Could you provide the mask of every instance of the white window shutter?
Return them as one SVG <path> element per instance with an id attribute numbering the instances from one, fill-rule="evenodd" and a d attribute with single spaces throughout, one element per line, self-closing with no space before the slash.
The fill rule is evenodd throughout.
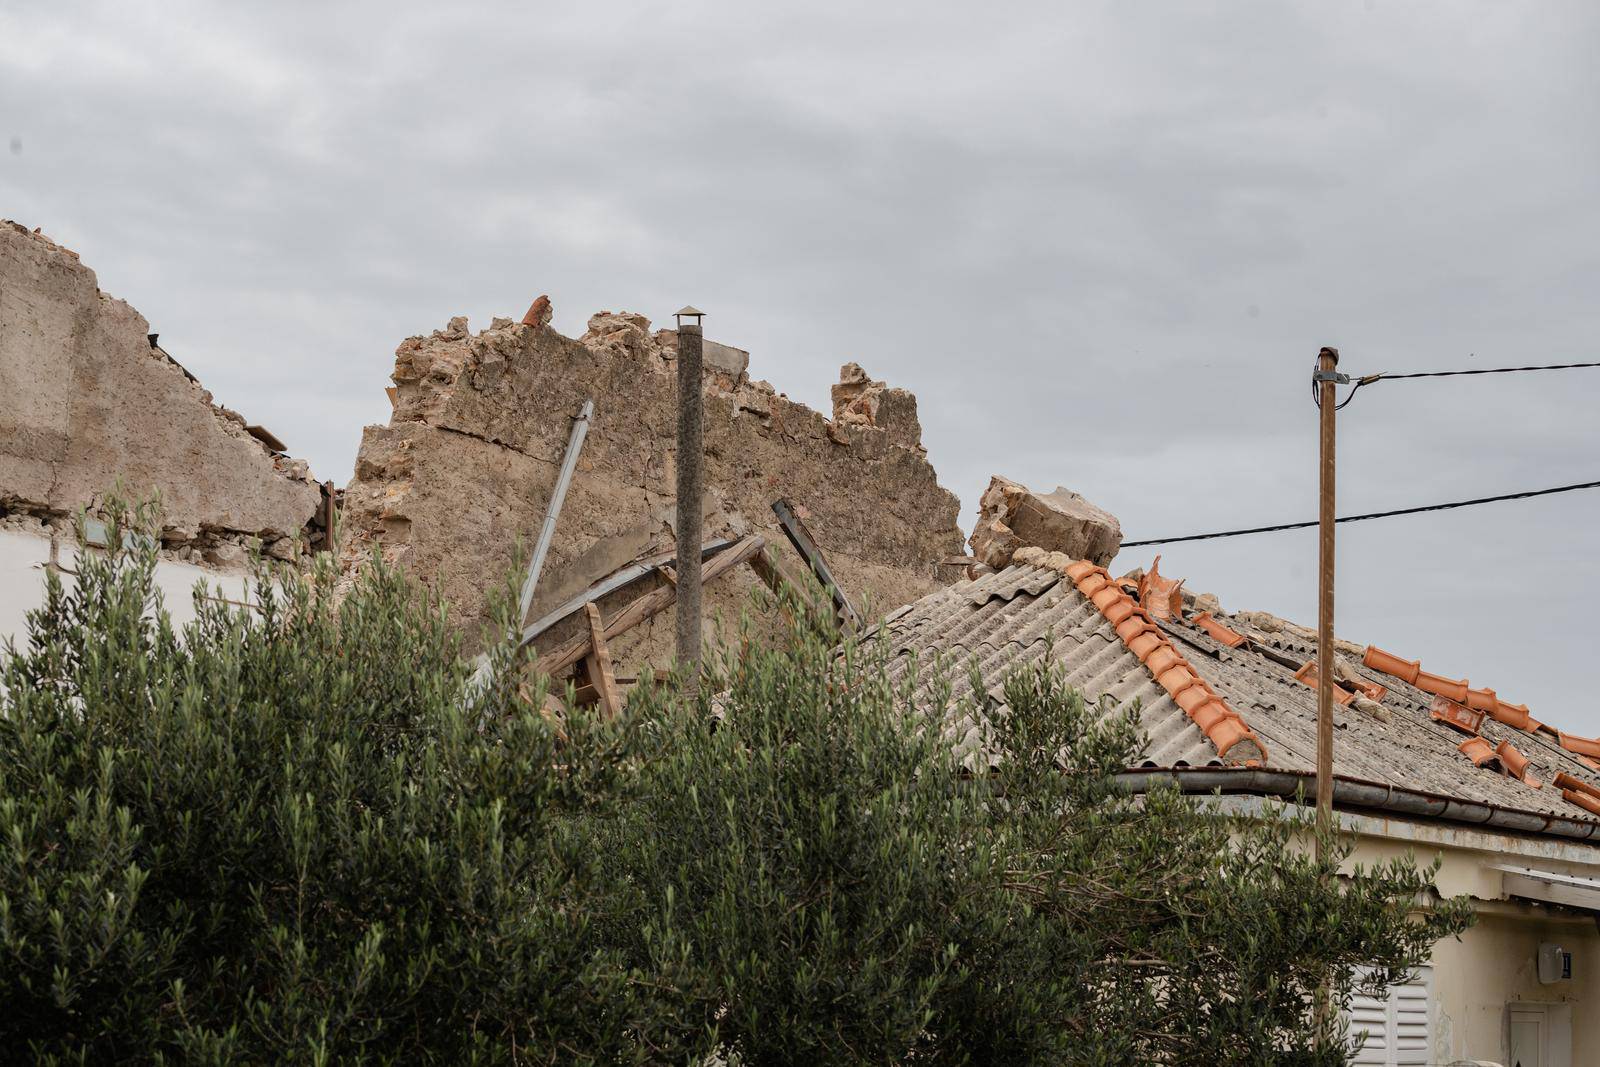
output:
<path id="1" fill-rule="evenodd" d="M 1366 1030 L 1366 1037 L 1353 1062 L 1360 1067 L 1411 1067 L 1428 1064 L 1431 1040 L 1430 1015 L 1431 985 L 1431 968 L 1425 966 L 1413 974 L 1410 980 L 1390 987 L 1383 999 L 1360 995 L 1352 997 L 1348 1018 L 1352 1036 Z"/>

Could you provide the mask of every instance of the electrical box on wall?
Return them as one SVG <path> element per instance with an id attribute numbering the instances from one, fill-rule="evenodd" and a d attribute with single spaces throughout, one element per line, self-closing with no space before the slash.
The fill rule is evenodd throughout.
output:
<path id="1" fill-rule="evenodd" d="M 1552 942 L 1544 942 L 1539 945 L 1537 960 L 1538 977 L 1541 984 L 1551 984 L 1572 978 L 1572 953 Z"/>

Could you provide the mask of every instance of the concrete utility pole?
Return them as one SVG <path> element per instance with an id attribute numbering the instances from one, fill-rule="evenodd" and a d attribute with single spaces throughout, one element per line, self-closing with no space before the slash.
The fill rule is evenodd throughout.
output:
<path id="1" fill-rule="evenodd" d="M 1317 779 L 1316 814 L 1318 830 L 1327 830 L 1332 820 L 1333 771 L 1332 766 L 1333 728 L 1332 710 L 1334 675 L 1335 503 L 1336 390 L 1338 353 L 1333 347 L 1323 347 L 1319 354 L 1314 384 L 1318 399 L 1320 424 L 1319 594 L 1317 685 Z M 1319 836 L 1316 856 L 1322 857 L 1322 841 Z"/>
<path id="2" fill-rule="evenodd" d="M 677 361 L 679 403 L 677 433 L 676 486 L 677 607 L 676 612 L 676 650 L 678 662 L 684 668 L 691 694 L 697 693 L 702 644 L 701 597 L 702 576 L 701 557 L 703 490 L 703 406 L 702 375 L 703 357 L 702 312 L 688 305 L 677 313 L 678 350 Z"/>

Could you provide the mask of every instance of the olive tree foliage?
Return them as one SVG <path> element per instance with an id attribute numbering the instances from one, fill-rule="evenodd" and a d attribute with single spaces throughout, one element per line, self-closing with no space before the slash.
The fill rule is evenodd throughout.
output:
<path id="1" fill-rule="evenodd" d="M 249 609 L 207 599 L 181 633 L 160 608 L 153 544 L 80 554 L 70 585 L 51 574 L 45 602 L 0 670 L 0 1049 L 43 1063 L 304 1063 L 1341 1063 L 1350 1049 L 1336 1010 L 1310 1011 L 1319 986 L 1337 1010 L 1361 979 L 1372 992 L 1396 980 L 1469 920 L 1464 903 L 1436 899 L 1430 870 L 1402 860 L 1339 875 L 1349 847 L 1331 838 L 1320 862 L 1306 845 L 1315 828 L 1288 809 L 1237 816 L 1168 789 L 1130 796 L 1115 781 L 1141 750 L 1133 712 L 1083 702 L 1046 657 L 1005 680 L 1003 705 L 951 700 L 947 664 L 916 664 L 896 683 L 887 642 L 847 638 L 816 618 L 805 590 L 764 606 L 792 617 L 786 636 L 771 644 L 735 630 L 708 662 L 696 699 L 671 683 L 641 686 L 615 722 L 578 708 L 554 722 L 510 664 L 517 626 L 505 595 L 487 685 L 475 686 L 450 620 L 399 573 L 375 561 L 338 600 L 327 560 L 308 573 L 258 571 Z M 110 541 L 152 520 L 119 513 Z"/>
<path id="2" fill-rule="evenodd" d="M 569 1062 L 649 1060 L 652 1000 L 633 996 L 634 980 L 602 937 L 609 890 L 594 878 L 582 812 L 610 800 L 628 760 L 630 731 L 576 713 L 557 730 L 501 671 L 494 685 L 471 691 L 452 625 L 391 568 L 369 566 L 335 612 L 331 562 L 309 575 L 259 573 L 248 609 L 202 600 L 196 621 L 176 633 L 153 585 L 154 544 L 79 554 L 71 586 L 51 573 L 44 605 L 31 615 L 26 645 L 6 655 L 0 684 L 0 1046 L 23 1058 L 64 1062 Z M 150 520 L 121 513 L 111 525 L 111 544 Z"/>
<path id="3" fill-rule="evenodd" d="M 1344 1064 L 1360 1035 L 1343 1033 L 1338 1010 L 1357 988 L 1378 993 L 1428 959 L 1433 943 L 1470 923 L 1468 902 L 1437 900 L 1432 869 L 1401 859 L 1339 874 L 1352 846 L 1329 835 L 1322 861 L 1313 856 L 1314 823 L 1279 806 L 1242 818 L 1169 788 L 1131 796 L 1115 780 L 1143 751 L 1134 710 L 1086 702 L 1063 684 L 1061 668 L 1049 653 L 1004 681 L 1002 702 L 951 704 L 947 665 L 914 663 L 891 683 L 889 641 L 843 642 L 827 627 L 796 627 L 782 647 L 728 641 L 695 705 L 663 690 L 640 696 L 632 711 L 660 731 L 638 795 L 609 855 L 619 877 L 643 889 L 631 952 L 636 967 L 677 974 L 690 1023 L 747 1063 Z M 1325 982 L 1334 1011 L 1313 1012 L 1315 993 Z M 802 616 L 804 600 L 790 597 L 785 609 Z"/>

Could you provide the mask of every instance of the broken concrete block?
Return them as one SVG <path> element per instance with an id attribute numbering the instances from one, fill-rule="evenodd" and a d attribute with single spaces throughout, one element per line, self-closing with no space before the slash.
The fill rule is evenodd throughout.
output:
<path id="1" fill-rule="evenodd" d="M 1116 555 L 1123 537 L 1118 519 L 1063 486 L 1048 494 L 1035 493 L 1020 483 L 1000 476 L 992 476 L 990 485 L 980 500 L 980 516 L 969 542 L 976 558 L 997 569 L 1007 566 L 1019 546 L 1032 545 L 1104 566 Z"/>
<path id="2" fill-rule="evenodd" d="M 703 367 L 708 371 L 721 374 L 736 383 L 746 374 L 749 362 L 749 352 L 710 340 L 704 340 L 702 346 Z"/>

